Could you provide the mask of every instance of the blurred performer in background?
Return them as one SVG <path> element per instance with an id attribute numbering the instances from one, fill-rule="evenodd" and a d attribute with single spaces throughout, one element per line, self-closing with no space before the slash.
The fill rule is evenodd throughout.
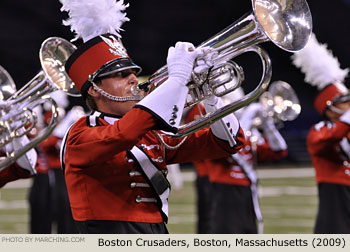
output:
<path id="1" fill-rule="evenodd" d="M 208 230 L 200 230 L 204 233 L 262 233 L 262 217 L 259 205 L 257 191 L 257 178 L 255 169 L 256 164 L 265 161 L 272 161 L 280 159 L 287 155 L 287 145 L 277 129 L 271 117 L 262 117 L 262 111 L 265 109 L 258 103 L 252 103 L 247 107 L 236 112 L 237 117 L 240 118 L 241 125 L 247 134 L 245 145 L 238 153 L 234 154 L 227 158 L 219 159 L 198 161 L 194 162 L 195 170 L 206 170 L 209 180 L 209 185 L 202 184 L 198 189 L 198 194 L 206 190 L 210 192 L 206 196 L 210 197 L 206 201 L 204 210 L 198 204 L 198 227 L 206 227 Z M 239 89 L 233 93 L 224 96 L 224 101 L 231 103 L 241 96 L 244 96 L 243 91 Z M 259 117 L 261 123 L 258 129 L 254 122 Z M 201 216 L 206 216 L 206 219 L 202 219 Z M 197 196 L 202 199 L 205 196 Z"/>
<path id="2" fill-rule="evenodd" d="M 33 183 L 29 194 L 30 216 L 30 232 L 36 234 L 40 233 L 44 234 L 57 233 L 62 234 L 77 233 L 72 216 L 63 172 L 60 163 L 60 147 L 63 136 L 68 128 L 83 115 L 82 109 L 75 107 L 66 113 L 65 109 L 68 105 L 68 99 L 66 95 L 63 91 L 55 91 L 49 95 L 56 101 L 59 108 L 59 122 L 51 135 L 36 147 L 39 155 L 39 160 L 37 168 L 37 174 L 33 179 Z M 43 113 L 42 122 L 37 124 L 44 128 L 48 125 L 51 118 L 51 110 L 46 112 L 44 103 L 44 112 L 37 111 L 37 114 Z"/>
<path id="3" fill-rule="evenodd" d="M 9 182 L 24 178 L 28 178 L 37 173 L 36 172 L 35 167 L 37 163 L 37 154 L 35 150 L 31 148 L 26 154 L 21 157 L 13 164 L 5 168 L 0 171 L 0 188 Z M 16 86 L 12 78 L 6 70 L 0 65 L 0 119 L 4 114 L 2 113 L 7 113 L 7 108 L 10 106 L 6 100 L 16 91 Z M 15 151 L 20 149 L 29 143 L 29 138 L 25 135 L 20 137 L 14 138 L 14 140 L 6 145 L 0 151 L 0 160 L 4 159 L 11 153 Z M 20 122 L 13 122 L 8 125 L 10 129 L 16 129 L 20 126 Z M 1 127 L 0 130 L 0 137 L 4 137 L 3 134 L 3 130 L 8 130 Z"/>
<path id="4" fill-rule="evenodd" d="M 196 179 L 195 177 L 196 200 L 196 209 L 197 219 L 196 232 L 199 234 L 207 234 L 212 233 L 210 224 L 212 219 L 211 215 L 212 211 L 212 194 L 211 184 L 209 180 L 208 167 L 204 165 L 200 165 L 202 162 L 198 160 L 199 166 L 195 165 Z M 204 106 L 195 106 L 188 110 L 183 113 L 184 120 L 186 123 L 198 119 L 200 114 L 199 108 L 204 115 L 205 111 Z"/>
<path id="5" fill-rule="evenodd" d="M 307 140 L 307 145 L 316 173 L 316 181 L 318 185 L 318 196 L 319 200 L 318 211 L 314 232 L 317 233 L 350 233 L 350 146 L 349 142 L 350 136 L 350 99 L 349 92 L 343 83 L 347 75 L 349 70 L 341 68 L 337 58 L 327 49 L 327 45 L 319 43 L 314 34 L 306 47 L 292 56 L 293 62 L 305 75 L 305 81 L 318 88 L 319 92 L 314 102 L 315 108 L 324 119 L 313 126 L 309 132 Z"/>
<path id="6" fill-rule="evenodd" d="M 232 115 L 222 118 L 226 122 L 213 124 L 210 129 L 202 129 L 183 139 L 173 139 L 158 130 L 162 130 L 175 133 L 179 125 L 188 91 L 187 85 L 191 76 L 196 58 L 204 55 L 205 49 L 195 49 L 192 44 L 181 42 L 170 48 L 167 59 L 168 71 L 168 79 L 143 99 L 143 91 L 137 91 L 138 80 L 136 76 L 142 69 L 132 62 L 121 42 L 118 32 L 122 23 L 127 20 L 124 11 L 126 7 L 122 1 L 97 1 L 64 0 L 62 9 L 69 11 L 70 18 L 66 21 L 84 42 L 72 55 L 67 62 L 66 70 L 82 94 L 87 104 L 94 111 L 91 115 L 80 119 L 68 131 L 62 146 L 62 165 L 65 170 L 65 176 L 73 215 L 80 233 L 168 233 L 165 224 L 168 218 L 168 196 L 170 192 L 169 183 L 165 176 L 167 164 L 189 162 L 201 159 L 204 155 L 210 158 L 219 158 L 235 153 L 242 147 L 244 136 L 237 119 Z M 221 100 L 214 98 L 205 102 L 208 109 L 221 106 Z"/>
<path id="7" fill-rule="evenodd" d="M 212 213 L 211 209 L 212 197 L 211 192 L 212 194 L 211 184 L 209 180 L 208 167 L 204 165 L 195 166 L 196 174 L 195 186 L 196 188 L 196 195 L 197 199 L 196 200 L 197 222 L 197 234 L 206 234 L 211 233 L 211 227 L 210 225 L 212 217 L 211 214 Z"/>
<path id="8" fill-rule="evenodd" d="M 0 188 L 4 186 L 8 183 L 20 179 L 29 178 L 36 174 L 35 168 L 37 163 L 37 153 L 34 149 L 30 149 L 26 154 L 21 157 L 13 164 L 0 171 Z M 4 150 L 0 150 L 0 155 L 5 154 L 6 151 L 10 151 L 22 148 L 24 146 L 29 142 L 28 136 L 23 136 L 20 138 L 18 138 L 9 143 Z"/>

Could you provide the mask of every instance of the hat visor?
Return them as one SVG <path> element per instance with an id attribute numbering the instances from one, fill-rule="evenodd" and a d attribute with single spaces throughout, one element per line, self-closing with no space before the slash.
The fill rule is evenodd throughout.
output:
<path id="1" fill-rule="evenodd" d="M 337 97 L 334 100 L 333 98 L 332 105 L 340 104 L 338 103 L 348 102 L 350 101 L 350 97 L 349 94 L 343 94 L 345 95 L 341 95 Z"/>
<path id="2" fill-rule="evenodd" d="M 142 70 L 142 68 L 134 63 L 130 58 L 118 58 L 116 59 L 111 61 L 107 63 L 100 68 L 100 72 L 97 74 L 96 78 L 101 78 L 107 76 L 116 72 L 122 71 L 128 69 L 135 69 L 136 71 L 136 75 L 138 75 Z"/>

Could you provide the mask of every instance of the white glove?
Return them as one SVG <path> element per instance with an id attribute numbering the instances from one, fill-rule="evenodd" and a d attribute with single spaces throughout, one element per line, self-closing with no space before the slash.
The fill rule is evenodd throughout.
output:
<path id="1" fill-rule="evenodd" d="M 271 117 L 267 117 L 263 122 L 262 126 L 264 134 L 272 150 L 275 151 L 287 150 L 287 145 L 284 139 L 280 133 L 275 126 L 275 125 L 272 118 Z"/>
<path id="2" fill-rule="evenodd" d="M 0 109 L 3 108 L 5 108 L 9 106 L 8 102 L 5 100 L 1 100 L 0 98 Z"/>
<path id="3" fill-rule="evenodd" d="M 36 151 L 32 148 L 19 158 L 15 162 L 22 168 L 29 171 L 32 174 L 36 174 L 36 170 L 35 169 L 37 161 L 37 155 Z M 4 151 L 9 153 L 17 151 L 25 146 L 30 142 L 27 136 L 25 135 L 23 136 L 14 138 L 12 141 L 5 146 Z M 19 134 L 23 134 L 24 130 L 23 128 L 19 128 L 20 124 L 21 126 L 21 121 L 16 121 L 11 124 L 11 130 L 17 129 Z"/>
<path id="4" fill-rule="evenodd" d="M 214 95 L 211 96 L 203 101 L 204 104 L 208 106 L 214 106 L 216 105 L 218 101 L 218 97 Z"/>
<path id="5" fill-rule="evenodd" d="M 262 120 L 262 129 L 265 131 L 272 131 L 277 130 L 274 122 L 273 118 L 269 117 L 266 117 L 266 118 Z"/>
<path id="6" fill-rule="evenodd" d="M 19 158 L 15 161 L 21 168 L 29 171 L 32 175 L 37 173 L 36 172 L 35 167 L 36 167 L 37 159 L 37 155 L 36 151 L 32 148 Z M 4 151 L 11 153 L 11 152 L 16 151 L 27 145 L 29 142 L 29 140 L 27 136 L 21 136 L 23 137 L 16 138 L 11 142 L 5 146 Z"/>
<path id="7" fill-rule="evenodd" d="M 195 49 L 194 45 L 190 43 L 186 42 L 177 42 L 175 47 L 170 47 L 168 51 L 167 63 L 169 79 L 175 79 L 183 85 L 186 85 L 190 80 L 194 65 L 194 60 L 204 52 L 200 49 Z"/>
<path id="8" fill-rule="evenodd" d="M 197 59 L 195 62 L 195 66 L 193 72 L 197 74 L 200 74 L 205 72 L 214 65 L 215 62 L 214 61 L 218 54 L 219 53 L 212 48 L 210 47 L 204 47 L 199 49 L 203 52 L 203 56 L 198 58 Z"/>
<path id="9" fill-rule="evenodd" d="M 245 132 L 251 130 L 252 122 L 253 124 L 253 119 L 258 116 L 258 113 L 264 109 L 260 103 L 252 103 L 248 106 L 247 106 L 241 114 L 241 116 L 239 119 L 241 126 Z"/>
<path id="10" fill-rule="evenodd" d="M 183 187 L 183 178 L 181 172 L 180 165 L 178 164 L 169 164 L 171 165 L 167 165 L 168 173 L 167 177 L 172 187 L 175 191 L 178 191 L 182 189 Z"/>
<path id="11" fill-rule="evenodd" d="M 201 49 L 194 49 L 194 47 L 191 43 L 183 42 L 177 42 L 175 47 L 170 47 L 167 60 L 168 66 L 168 79 L 138 103 L 134 106 L 142 108 L 153 114 L 156 119 L 157 117 L 159 124 L 154 128 L 176 133 L 180 124 L 181 118 L 188 93 L 188 88 L 186 85 L 190 80 L 195 59 L 203 53 Z"/>
<path id="12" fill-rule="evenodd" d="M 17 159 L 16 163 L 22 168 L 29 171 L 32 175 L 37 173 L 35 169 L 37 161 L 37 154 L 35 150 L 35 149 L 32 148 L 19 158 Z M 22 136 L 22 137 L 14 139 L 12 142 L 12 143 L 14 150 L 17 150 L 25 146 L 30 142 L 27 136 Z"/>

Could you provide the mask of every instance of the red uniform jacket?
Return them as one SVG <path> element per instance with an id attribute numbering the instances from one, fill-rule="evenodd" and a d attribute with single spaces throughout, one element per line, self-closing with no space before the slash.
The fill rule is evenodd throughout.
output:
<path id="1" fill-rule="evenodd" d="M 251 182 L 245 173 L 241 165 L 232 157 L 213 160 L 206 160 L 194 162 L 195 168 L 201 170 L 206 169 L 208 172 L 210 182 L 218 183 L 222 183 L 235 185 L 250 186 Z M 256 161 L 261 162 L 272 161 L 280 159 L 287 155 L 287 150 L 277 151 L 272 151 L 269 144 L 266 141 L 265 143 L 256 145 Z M 253 155 L 251 143 L 249 140 L 247 140 L 244 147 L 239 151 L 239 155 L 254 168 L 255 162 Z"/>
<path id="2" fill-rule="evenodd" d="M 212 160 L 208 159 L 193 162 L 199 177 L 208 176 L 211 183 L 212 182 L 230 184 L 237 185 L 248 186 L 252 185 L 250 179 L 248 178 L 240 164 L 232 157 L 226 157 L 228 158 L 216 159 Z M 265 141 L 266 142 L 256 145 L 256 161 L 263 162 L 268 161 L 272 161 L 280 159 L 287 155 L 287 150 L 277 151 L 272 151 L 269 144 Z M 240 156 L 244 159 L 253 167 L 255 166 L 255 160 L 254 160 L 251 142 L 249 140 L 245 140 L 244 147 L 239 152 Z M 198 107 L 193 107 L 187 114 L 185 118 L 186 122 L 194 120 L 199 113 Z M 205 113 L 204 108 L 205 107 L 201 107 L 202 113 Z"/>
<path id="3" fill-rule="evenodd" d="M 350 125 L 340 121 L 333 123 L 323 121 L 313 126 L 309 132 L 307 139 L 307 147 L 312 159 L 312 162 L 316 172 L 316 179 L 317 183 L 325 182 L 346 185 L 350 185 L 350 146 L 349 142 L 350 136 Z"/>
<path id="4" fill-rule="evenodd" d="M 163 221 L 160 212 L 155 202 L 137 202 L 136 198 L 154 198 L 153 190 L 145 185 L 147 181 L 140 173 L 133 160 L 126 154 L 135 145 L 142 147 L 144 151 L 160 169 L 166 170 L 166 164 L 189 162 L 203 159 L 203 157 L 218 158 L 237 152 L 243 145 L 244 134 L 240 128 L 236 141 L 237 145 L 231 149 L 228 143 L 218 139 L 211 133 L 210 129 L 203 129 L 189 136 L 181 146 L 174 150 L 164 149 L 157 137 L 151 130 L 157 122 L 150 114 L 140 109 L 134 108 L 119 120 L 102 114 L 97 117 L 99 111 L 88 117 L 84 117 L 77 121 L 70 130 L 67 137 L 64 141 L 64 163 L 66 180 L 73 216 L 76 221 L 93 220 L 110 220 L 158 223 Z M 165 143 L 175 147 L 182 139 L 174 139 L 164 136 Z"/>

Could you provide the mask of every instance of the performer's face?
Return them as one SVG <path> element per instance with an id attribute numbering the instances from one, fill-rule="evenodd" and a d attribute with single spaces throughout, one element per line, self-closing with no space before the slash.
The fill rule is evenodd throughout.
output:
<path id="1" fill-rule="evenodd" d="M 127 96 L 133 96 L 131 91 L 131 87 L 138 84 L 138 80 L 135 74 L 135 71 L 131 69 L 126 70 L 114 73 L 106 77 L 101 80 L 101 85 L 98 86 L 104 90 L 104 91 L 114 96 L 124 97 Z M 127 112 L 132 109 L 132 108 L 138 101 L 127 101 L 123 102 L 113 101 L 101 95 L 95 91 L 95 100 L 98 107 L 101 112 L 109 113 L 122 116 Z M 140 95 L 144 95 L 142 92 Z"/>
<path id="2" fill-rule="evenodd" d="M 350 101 L 346 101 L 348 102 L 337 103 L 339 104 L 334 105 L 335 107 L 341 110 L 346 111 L 350 109 Z"/>
<path id="3" fill-rule="evenodd" d="M 332 105 L 336 108 L 342 111 L 344 111 L 344 113 L 350 109 L 350 101 L 345 101 L 347 102 L 336 103 L 338 104 Z M 335 111 L 327 110 L 326 112 L 326 116 L 332 121 L 334 122 L 338 120 L 342 115 L 342 114 L 334 112 Z"/>

